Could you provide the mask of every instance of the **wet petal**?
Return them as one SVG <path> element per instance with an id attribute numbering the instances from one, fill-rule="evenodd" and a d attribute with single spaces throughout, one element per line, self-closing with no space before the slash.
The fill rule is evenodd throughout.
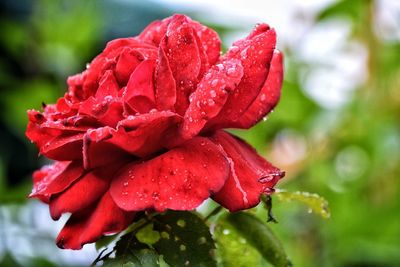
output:
<path id="1" fill-rule="evenodd" d="M 182 119 L 181 117 L 174 113 L 165 111 L 151 113 L 135 116 L 131 116 L 120 122 L 116 130 L 109 127 L 104 127 L 90 132 L 90 134 L 86 135 L 84 151 L 85 166 L 98 165 L 93 162 L 102 162 L 101 158 L 106 156 L 98 155 L 103 147 L 109 146 L 111 152 L 116 158 L 120 158 L 124 155 L 118 153 L 125 152 L 138 157 L 146 157 L 168 146 L 168 140 L 173 139 L 177 130 L 177 126 Z M 117 152 L 115 148 L 122 150 Z M 119 154 L 121 157 L 117 157 Z"/>
<path id="2" fill-rule="evenodd" d="M 267 77 L 269 68 L 270 61 L 272 57 L 276 41 L 276 35 L 274 30 L 261 24 L 254 31 L 250 36 L 243 41 L 239 42 L 240 46 L 234 46 L 230 48 L 224 58 L 233 58 L 240 59 L 244 70 L 244 74 L 240 84 L 236 87 L 235 91 L 228 99 L 224 107 L 218 116 L 213 119 L 210 123 L 210 128 L 217 129 L 231 127 L 231 124 L 238 119 L 255 99 L 259 93 Z M 259 28 L 266 30 L 262 32 Z M 255 32 L 260 33 L 256 35 L 253 33 Z"/>
<path id="3" fill-rule="evenodd" d="M 55 137 L 45 144 L 40 147 L 40 153 L 53 160 L 65 161 L 81 159 L 82 157 L 83 133 L 76 134 L 70 135 L 65 134 Z"/>
<path id="4" fill-rule="evenodd" d="M 235 59 L 231 59 L 223 62 L 212 67 L 203 78 L 198 85 L 197 89 L 190 97 L 190 104 L 184 116 L 184 122 L 179 130 L 184 139 L 188 139 L 198 134 L 209 120 L 217 116 L 228 98 L 230 93 L 233 91 L 242 78 L 243 73 L 243 69 L 239 60 Z"/>
<path id="5" fill-rule="evenodd" d="M 82 175 L 84 172 L 82 165 L 79 161 L 75 161 L 69 162 L 58 161 L 51 165 L 44 166 L 39 170 L 34 172 L 33 177 L 33 189 L 29 197 L 32 198 L 38 198 L 43 201 L 47 203 L 51 195 L 56 194 L 63 191 Z"/>
<path id="6" fill-rule="evenodd" d="M 54 220 L 58 220 L 62 214 L 67 212 L 74 213 L 83 210 L 98 201 L 104 193 L 108 190 L 110 181 L 114 175 L 124 163 L 122 162 L 118 162 L 111 165 L 109 164 L 91 171 L 87 173 L 76 181 L 66 190 L 58 194 L 51 197 L 49 205 L 51 215 Z"/>
<path id="7" fill-rule="evenodd" d="M 141 63 L 137 67 L 130 77 L 124 93 L 123 98 L 126 104 L 132 109 L 136 112 L 142 113 L 146 113 L 155 107 L 155 101 L 154 90 L 153 77 L 155 66 L 155 60 L 146 60 Z"/>
<path id="8" fill-rule="evenodd" d="M 217 33 L 213 30 L 195 21 L 192 21 L 191 25 L 195 28 L 196 33 L 200 40 L 202 47 L 206 54 L 208 58 L 208 61 L 210 65 L 214 65 L 218 60 L 220 55 L 221 45 L 221 41 Z"/>
<path id="9" fill-rule="evenodd" d="M 162 110 L 174 110 L 174 106 L 176 101 L 176 85 L 174 77 L 167 58 L 163 49 L 160 48 L 159 51 L 158 58 L 155 75 L 155 93 L 156 105 L 157 109 Z"/>
<path id="10" fill-rule="evenodd" d="M 128 48 L 124 48 L 119 56 L 116 66 L 115 71 L 115 75 L 120 85 L 126 85 L 128 81 L 130 76 L 136 68 L 144 59 L 143 55 L 138 51 L 135 49 Z"/>
<path id="11" fill-rule="evenodd" d="M 258 122 L 264 117 L 275 107 L 278 102 L 280 97 L 282 84 L 283 80 L 283 61 L 282 54 L 277 50 L 275 50 L 271 63 L 270 69 L 266 80 L 259 94 L 255 100 L 237 121 L 233 123 L 231 127 L 248 129 L 254 125 Z"/>
<path id="12" fill-rule="evenodd" d="M 131 157 L 126 151 L 115 145 L 107 141 L 108 139 L 112 138 L 112 136 L 115 131 L 113 128 L 107 126 L 105 127 L 101 127 L 94 130 L 89 130 L 85 135 L 83 139 L 84 140 L 83 147 L 83 164 L 85 169 L 91 169 L 96 168 L 102 166 L 106 166 L 113 163 L 118 162 L 123 162 L 127 160 Z"/>
<path id="13" fill-rule="evenodd" d="M 160 21 L 155 21 L 148 25 L 140 34 L 137 38 L 138 39 L 144 42 L 157 46 L 159 45 L 167 30 L 168 25 L 172 18 L 173 17 L 169 17 L 165 19 Z"/>
<path id="14" fill-rule="evenodd" d="M 222 187 L 229 172 L 228 162 L 221 152 L 219 147 L 213 144 L 209 139 L 201 137 L 196 137 L 186 143 L 148 161 L 128 164 L 112 182 L 110 191 L 113 198 L 116 202 L 118 206 L 125 210 L 136 211 L 148 209 L 154 209 L 158 211 L 163 211 L 167 209 L 178 210 L 191 210 L 197 207 L 213 193 L 218 191 Z"/>
<path id="15" fill-rule="evenodd" d="M 261 194 L 273 192 L 273 188 L 280 178 L 284 177 L 284 173 L 257 154 L 254 148 L 253 148 L 243 141 L 223 131 L 218 131 L 211 137 L 214 142 L 222 147 L 226 154 L 230 167 L 230 175 L 222 189 L 213 196 L 214 200 L 231 211 L 231 212 L 250 208 L 255 206 L 259 203 Z"/>
<path id="16" fill-rule="evenodd" d="M 169 61 L 170 66 L 177 85 L 177 97 L 175 107 L 176 111 L 180 114 L 183 114 L 187 108 L 189 104 L 188 98 L 190 94 L 194 89 L 196 87 L 201 66 L 199 51 L 193 29 L 190 25 L 186 16 L 180 15 L 174 15 L 168 27 L 167 32 L 165 37 L 162 41 L 160 45 L 165 52 Z"/>
<path id="17" fill-rule="evenodd" d="M 135 213 L 123 211 L 114 203 L 108 191 L 101 199 L 96 206 L 93 207 L 81 212 L 72 214 L 71 216 L 59 234 L 56 241 L 58 247 L 68 249 L 81 249 L 84 244 L 91 243 L 97 241 L 102 235 L 116 233 L 122 231 L 132 222 Z"/>

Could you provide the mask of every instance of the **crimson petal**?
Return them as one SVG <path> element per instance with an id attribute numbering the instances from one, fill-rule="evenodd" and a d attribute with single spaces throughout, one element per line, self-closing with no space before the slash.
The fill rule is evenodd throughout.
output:
<path id="1" fill-rule="evenodd" d="M 87 210 L 72 214 L 71 216 L 59 234 L 56 240 L 56 244 L 61 248 L 68 249 L 74 249 L 76 250 L 81 249 L 84 244 L 91 243 L 97 241 L 102 235 L 116 233 L 122 231 L 133 221 L 134 213 L 121 210 L 115 203 L 107 191 L 95 207 L 87 209 Z"/>
<path id="2" fill-rule="evenodd" d="M 80 133 L 78 134 L 69 135 L 65 134 L 55 137 L 45 144 L 40 147 L 40 153 L 53 160 L 65 161 L 81 159 L 82 157 L 82 146 L 83 142 L 82 141 L 84 133 Z"/>
<path id="3" fill-rule="evenodd" d="M 66 190 L 56 195 L 52 196 L 49 203 L 51 216 L 54 220 L 58 220 L 63 213 L 69 212 L 74 213 L 84 209 L 90 206 L 94 203 L 108 190 L 110 181 L 117 169 L 122 164 L 115 164 L 113 165 L 108 165 L 103 168 L 99 168 L 89 172 L 76 181 Z"/>
<path id="4" fill-rule="evenodd" d="M 48 203 L 49 199 L 52 195 L 63 191 L 71 184 L 81 176 L 84 172 L 82 165 L 79 161 L 75 161 L 69 162 L 58 161 L 51 165 L 44 166 L 39 170 L 34 172 L 33 177 L 33 189 L 29 197 L 32 198 L 39 198 L 42 202 Z"/>
<path id="5" fill-rule="evenodd" d="M 146 157 L 168 146 L 168 140 L 172 138 L 177 129 L 177 125 L 183 118 L 172 112 L 166 111 L 162 111 L 134 116 L 130 116 L 126 119 L 121 121 L 118 125 L 116 130 L 109 127 L 103 127 L 89 132 L 85 137 L 85 145 L 83 150 L 85 166 L 89 168 L 96 166 L 102 162 L 107 162 L 107 156 L 111 155 L 98 155 L 98 152 L 101 151 L 101 147 L 108 147 L 112 157 L 108 156 L 108 160 L 119 159 L 123 158 L 123 154 L 118 154 L 125 151 L 133 156 L 142 157 Z M 116 151 L 115 148 L 121 149 L 120 152 Z"/>
<path id="6" fill-rule="evenodd" d="M 283 80 L 283 57 L 281 53 L 276 49 L 272 58 L 271 63 L 270 69 L 266 80 L 259 94 L 255 100 L 237 121 L 233 123 L 231 127 L 238 128 L 242 128 L 247 129 L 253 126 L 265 116 L 275 107 L 279 100 L 281 92 L 281 88 Z"/>
<path id="7" fill-rule="evenodd" d="M 229 168 L 227 160 L 221 152 L 219 147 L 213 144 L 209 139 L 201 137 L 195 137 L 181 146 L 175 148 L 157 157 L 142 163 L 132 163 L 127 165 L 112 181 L 110 191 L 113 198 L 118 206 L 125 210 L 132 211 L 136 211 L 148 209 L 154 209 L 158 211 L 163 211 L 167 209 L 178 210 L 191 210 L 197 207 L 213 193 L 218 191 L 222 187 L 229 172 Z"/>
<path id="8" fill-rule="evenodd" d="M 229 96 L 230 92 L 232 92 L 240 81 L 243 74 L 243 69 L 239 60 L 235 59 L 230 59 L 216 65 L 209 70 L 198 85 L 197 89 L 190 97 L 190 104 L 184 116 L 184 122 L 180 128 L 182 137 L 188 139 L 198 134 L 206 123 L 209 120 L 213 118 L 219 113 Z"/>
<path id="9" fill-rule="evenodd" d="M 122 51 L 117 62 L 115 70 L 115 74 L 118 81 L 122 86 L 126 85 L 128 81 L 130 76 L 136 68 L 144 59 L 143 55 L 138 51 L 136 49 L 132 49 L 127 47 L 122 50 Z"/>
<path id="10" fill-rule="evenodd" d="M 107 126 L 105 127 L 98 128 L 95 130 L 90 130 L 86 133 L 84 137 L 83 150 L 83 163 L 85 169 L 93 169 L 102 166 L 106 166 L 113 163 L 118 162 L 124 162 L 130 158 L 129 154 L 124 150 L 117 146 L 105 140 L 110 139 L 115 131 L 113 128 Z"/>
<path id="11" fill-rule="evenodd" d="M 169 61 L 170 66 L 177 85 L 177 96 L 175 108 L 178 113 L 183 115 L 189 104 L 188 96 L 194 89 L 197 83 L 197 78 L 199 74 L 201 66 L 200 55 L 193 28 L 191 27 L 187 17 L 183 15 L 174 15 L 168 27 L 167 32 L 160 45 L 165 52 Z"/>
<path id="12" fill-rule="evenodd" d="M 126 104 L 132 109 L 137 112 L 142 113 L 146 113 L 155 107 L 154 85 L 153 82 L 153 75 L 155 67 L 155 60 L 145 60 L 139 64 L 135 70 L 130 77 L 124 93 L 123 98 Z"/>
<path id="13" fill-rule="evenodd" d="M 159 48 L 158 56 L 158 60 L 156 68 L 155 79 L 155 91 L 156 105 L 159 110 L 173 110 L 176 100 L 176 85 L 174 77 L 164 50 L 161 48 Z"/>
<path id="14" fill-rule="evenodd" d="M 213 119 L 209 124 L 209 128 L 218 129 L 232 127 L 232 125 L 245 111 L 258 95 L 266 79 L 268 73 L 269 65 L 275 47 L 276 39 L 275 31 L 264 24 L 261 24 L 254 30 L 252 34 L 244 40 L 237 42 L 238 46 L 231 47 L 223 58 L 235 58 L 241 60 L 244 70 L 244 74 L 242 80 L 235 90 L 235 91 L 228 99 L 224 107 L 218 116 Z"/>
<path id="15" fill-rule="evenodd" d="M 257 154 L 257 152 L 249 145 L 243 141 L 223 131 L 218 131 L 210 138 L 217 144 L 221 146 L 225 152 L 230 165 L 230 175 L 222 189 L 213 196 L 214 200 L 231 211 L 231 212 L 250 208 L 255 206 L 259 203 L 261 194 L 266 193 L 270 193 L 278 180 L 284 176 L 284 173 Z"/>

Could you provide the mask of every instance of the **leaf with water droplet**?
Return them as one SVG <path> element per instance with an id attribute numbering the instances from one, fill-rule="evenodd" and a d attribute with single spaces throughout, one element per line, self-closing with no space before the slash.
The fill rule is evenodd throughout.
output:
<path id="1" fill-rule="evenodd" d="M 226 216 L 226 220 L 246 241 L 262 255 L 262 257 L 274 266 L 279 267 L 287 267 L 292 266 L 291 262 L 288 259 L 281 243 L 273 233 L 266 223 L 262 221 L 253 215 L 248 213 L 242 212 L 238 212 L 234 213 L 231 213 Z"/>
<path id="2" fill-rule="evenodd" d="M 279 190 L 277 189 L 274 195 L 278 200 L 290 202 L 291 201 L 298 201 L 307 205 L 310 211 L 320 215 L 324 218 L 326 219 L 330 217 L 330 212 L 328 206 L 328 202 L 322 197 L 317 194 L 313 193 L 296 191 L 297 192 L 289 192 L 285 190 Z"/>
<path id="3" fill-rule="evenodd" d="M 115 253 L 115 257 L 111 258 L 109 257 L 104 260 L 104 264 L 101 266 L 105 266 L 112 267 L 110 266 L 137 267 L 159 267 L 159 256 L 156 251 L 147 245 L 139 241 L 135 236 L 133 231 L 122 236 L 116 244 L 114 248 Z"/>
<path id="4" fill-rule="evenodd" d="M 259 252 L 254 248 L 247 243 L 247 241 L 240 234 L 231 224 L 226 221 L 226 216 L 221 216 L 216 223 L 215 231 L 213 235 L 217 243 L 217 257 L 224 267 L 241 267 L 256 266 L 260 266 L 261 256 Z M 245 243 L 242 240 L 246 241 Z"/>
<path id="5" fill-rule="evenodd" d="M 160 232 L 161 239 L 152 246 L 163 256 L 163 260 L 171 266 L 187 266 L 210 267 L 217 266 L 214 256 L 215 245 L 210 233 L 209 228 L 205 223 L 203 219 L 198 216 L 196 212 L 173 211 L 169 211 L 165 213 L 158 215 L 153 218 L 154 224 L 154 229 Z"/>

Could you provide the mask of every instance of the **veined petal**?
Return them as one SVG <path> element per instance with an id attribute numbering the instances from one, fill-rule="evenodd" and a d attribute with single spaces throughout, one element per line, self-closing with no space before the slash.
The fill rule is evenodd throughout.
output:
<path id="1" fill-rule="evenodd" d="M 243 141 L 223 131 L 217 131 L 211 138 L 214 142 L 222 147 L 226 154 L 230 167 L 230 175 L 222 189 L 213 196 L 214 200 L 231 211 L 231 212 L 250 208 L 255 206 L 259 203 L 261 194 L 273 192 L 273 187 L 284 175 L 284 173 L 257 154 L 254 148 L 253 148 Z"/>
<path id="2" fill-rule="evenodd" d="M 133 110 L 140 113 L 146 113 L 155 107 L 154 85 L 153 81 L 153 77 L 155 66 L 155 60 L 145 60 L 139 64 L 135 70 L 130 77 L 127 85 L 123 95 L 124 102 Z"/>
<path id="3" fill-rule="evenodd" d="M 180 128 L 180 132 L 183 139 L 188 139 L 198 134 L 206 123 L 211 119 L 218 115 L 220 111 L 223 107 L 230 94 L 241 80 L 243 73 L 243 69 L 239 60 L 234 59 L 223 61 L 223 62 L 212 67 L 203 78 L 198 85 L 197 89 L 190 97 L 190 104 L 184 116 L 184 121 Z"/>
<path id="4" fill-rule="evenodd" d="M 143 162 L 137 162 L 129 164 L 113 179 L 110 191 L 113 198 L 119 207 L 125 210 L 132 211 L 138 211 L 148 209 L 154 209 L 158 211 L 163 211 L 167 209 L 178 210 L 191 210 L 197 207 L 213 193 L 219 191 L 226 179 L 229 171 L 228 163 L 224 155 L 220 152 L 220 148 L 212 143 L 209 139 L 201 137 L 195 137 L 184 144 L 150 160 Z"/>
<path id="5" fill-rule="evenodd" d="M 276 105 L 279 101 L 283 79 L 283 57 L 281 53 L 277 50 L 275 50 L 271 61 L 271 65 L 269 71 L 268 76 L 258 96 L 254 101 L 237 121 L 232 123 L 229 127 L 238 128 L 242 128 L 247 129 L 253 126 L 269 113 Z"/>
<path id="6" fill-rule="evenodd" d="M 74 161 L 70 162 L 66 161 L 58 161 L 50 165 L 44 166 L 33 174 L 33 189 L 29 197 L 32 198 L 38 198 L 44 202 L 48 202 L 51 195 L 59 193 L 63 191 L 67 188 L 76 180 L 84 174 L 84 170 L 81 163 L 78 161 Z"/>
<path id="7" fill-rule="evenodd" d="M 261 24 L 245 40 L 236 43 L 240 45 L 231 47 L 223 58 L 225 59 L 230 58 L 240 59 L 242 63 L 244 75 L 240 83 L 228 99 L 220 113 L 213 120 L 209 122 L 208 128 L 217 129 L 230 127 L 248 108 L 258 95 L 267 77 L 271 60 L 275 47 L 276 39 L 276 35 L 274 30 Z M 259 28 L 263 29 L 262 32 Z"/>
<path id="8" fill-rule="evenodd" d="M 91 243 L 97 241 L 102 235 L 116 233 L 125 229 L 132 221 L 134 217 L 134 212 L 127 212 L 119 208 L 115 203 L 108 192 L 103 195 L 103 196 L 97 205 L 80 212 L 72 214 L 71 216 L 59 234 L 56 240 L 56 243 L 58 247 L 66 249 L 81 249 L 84 244 Z"/>

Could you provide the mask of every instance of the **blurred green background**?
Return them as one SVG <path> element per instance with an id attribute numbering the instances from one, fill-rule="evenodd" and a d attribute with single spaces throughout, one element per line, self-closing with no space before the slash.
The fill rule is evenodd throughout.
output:
<path id="1" fill-rule="evenodd" d="M 247 26 L 260 19 L 276 27 L 280 41 L 277 46 L 285 52 L 286 74 L 281 101 L 274 113 L 251 130 L 235 132 L 252 144 L 273 163 L 286 171 L 287 177 L 279 183 L 279 188 L 294 191 L 298 190 L 318 193 L 329 201 L 331 217 L 328 221 L 314 214 L 309 214 L 306 207 L 296 203 L 286 203 L 273 199 L 273 211 L 279 223 L 271 226 L 282 241 L 295 266 L 400 266 L 400 50 L 400 6 L 397 1 L 381 0 L 311 1 L 307 4 L 288 0 L 280 2 L 255 0 L 212 3 L 213 1 L 144 1 L 100 1 L 2 0 L 0 4 L 0 145 L 0 266 L 87 266 L 97 254 L 92 245 L 78 252 L 62 251 L 55 247 L 53 240 L 64 221 L 52 223 L 45 206 L 25 198 L 31 190 L 31 172 L 47 162 L 37 155 L 37 149 L 23 136 L 27 121 L 26 110 L 30 108 L 39 109 L 42 102 L 53 103 L 66 89 L 65 78 L 84 69 L 86 63 L 101 51 L 107 41 L 116 38 L 136 35 L 150 22 L 170 15 L 176 12 L 187 13 L 198 20 L 217 29 L 223 39 L 225 48 L 236 38 L 244 36 L 251 28 Z M 251 15 L 241 18 L 235 7 Z"/>

